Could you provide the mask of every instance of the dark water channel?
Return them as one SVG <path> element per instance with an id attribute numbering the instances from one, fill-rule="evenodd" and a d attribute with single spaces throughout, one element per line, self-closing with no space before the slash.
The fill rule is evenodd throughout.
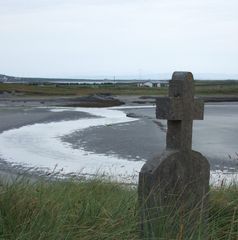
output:
<path id="1" fill-rule="evenodd" d="M 63 141 L 70 142 L 73 148 L 83 147 L 87 151 L 93 152 L 101 154 L 116 155 L 125 159 L 134 161 L 139 160 L 146 160 L 161 153 L 165 147 L 166 129 L 166 121 L 155 121 L 155 108 L 142 108 L 138 109 L 124 109 L 123 111 L 133 115 L 140 120 L 128 123 L 106 126 L 92 127 L 80 132 L 76 132 L 70 135 L 63 137 Z M 238 153 L 238 103 L 216 103 L 212 104 L 206 104 L 205 109 L 205 116 L 203 121 L 194 121 L 193 136 L 193 149 L 199 151 L 208 158 L 211 165 L 211 169 L 227 169 L 231 171 L 237 170 L 238 164 L 238 157 L 236 153 Z"/>

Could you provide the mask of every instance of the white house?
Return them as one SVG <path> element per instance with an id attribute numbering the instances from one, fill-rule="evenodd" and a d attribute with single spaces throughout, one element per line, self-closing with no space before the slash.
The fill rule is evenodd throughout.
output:
<path id="1" fill-rule="evenodd" d="M 146 82 L 142 82 L 137 84 L 138 87 L 161 87 L 161 84 L 157 82 L 147 81 Z"/>

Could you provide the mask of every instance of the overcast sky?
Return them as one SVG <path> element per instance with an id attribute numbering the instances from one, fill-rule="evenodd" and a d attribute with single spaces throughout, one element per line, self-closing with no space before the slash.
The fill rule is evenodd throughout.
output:
<path id="1" fill-rule="evenodd" d="M 0 73 L 18 76 L 65 77 L 96 76 L 108 76 L 137 75 L 141 77 L 151 74 L 170 73 L 176 70 L 191 70 L 195 75 L 201 73 L 229 74 L 231 75 L 238 74 L 238 0 L 232 0 L 88 0 L 0 0 Z"/>

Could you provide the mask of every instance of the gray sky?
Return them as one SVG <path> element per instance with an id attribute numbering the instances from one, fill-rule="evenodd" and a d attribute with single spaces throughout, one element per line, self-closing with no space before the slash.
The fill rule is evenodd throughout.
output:
<path id="1" fill-rule="evenodd" d="M 88 0 L 0 0 L 0 73 L 19 76 L 64 77 L 75 77 L 95 75 L 100 76 L 139 75 L 144 78 L 150 74 L 155 75 L 159 73 L 171 73 L 176 70 L 188 70 L 194 72 L 195 76 L 201 73 L 228 74 L 232 76 L 238 73 L 238 0 L 232 0 Z"/>

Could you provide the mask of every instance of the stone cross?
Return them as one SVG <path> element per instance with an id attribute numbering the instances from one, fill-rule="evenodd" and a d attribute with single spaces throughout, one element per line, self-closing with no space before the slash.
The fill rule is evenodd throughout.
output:
<path id="1" fill-rule="evenodd" d="M 183 151 L 185 151 L 189 154 L 192 148 L 192 132 L 193 120 L 203 120 L 204 105 L 201 100 L 194 100 L 193 75 L 190 73 L 179 72 L 175 72 L 169 85 L 169 97 L 157 99 L 156 117 L 159 119 L 168 119 L 168 128 L 167 132 L 166 145 L 167 149 L 177 149 Z"/>
<path id="2" fill-rule="evenodd" d="M 193 221 L 196 221 L 195 213 L 201 212 L 207 204 L 209 186 L 210 168 L 209 164 L 206 158 L 199 153 L 192 150 L 192 134 L 193 120 L 203 120 L 204 103 L 194 98 L 193 74 L 188 72 L 175 72 L 169 84 L 169 96 L 164 98 L 157 98 L 156 105 L 156 117 L 159 119 L 167 119 L 167 125 L 166 148 L 162 154 L 146 162 L 140 171 L 138 191 L 141 219 L 141 231 L 142 235 L 148 238 L 157 238 L 161 236 L 159 219 L 162 219 L 165 213 L 173 218 L 172 221 L 178 221 L 182 215 L 188 215 L 188 213 L 193 212 Z M 166 239 L 174 238 L 174 236 L 166 236 Z M 187 229 L 192 229 L 190 225 Z M 196 207 L 197 211 L 193 211 Z M 177 214 L 180 217 L 176 218 Z M 180 224 L 176 223 L 176 226 Z"/>

